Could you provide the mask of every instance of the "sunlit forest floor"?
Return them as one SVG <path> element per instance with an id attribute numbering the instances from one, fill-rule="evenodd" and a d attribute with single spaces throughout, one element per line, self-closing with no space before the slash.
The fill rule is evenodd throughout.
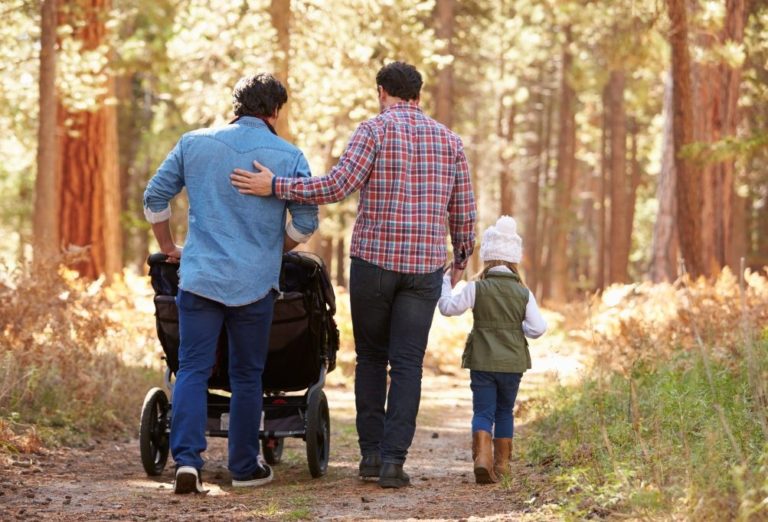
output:
<path id="1" fill-rule="evenodd" d="M 0 494 L 8 519 L 150 520 L 161 519 L 285 520 L 324 519 L 550 520 L 596 518 L 759 520 L 768 518 L 768 463 L 765 383 L 768 377 L 768 279 L 751 273 L 742 284 L 727 272 L 714 284 L 679 281 L 674 285 L 643 284 L 612 287 L 601 296 L 545 311 L 551 331 L 531 345 L 534 369 L 525 375 L 516 410 L 515 478 L 485 488 L 474 484 L 469 450 L 471 403 L 467 374 L 458 367 L 465 337 L 471 326 L 471 313 L 455 319 L 436 316 L 425 365 L 424 393 L 417 434 L 406 466 L 415 485 L 403 491 L 388 491 L 358 480 L 352 373 L 354 354 L 346 291 L 337 288 L 342 343 L 338 367 L 327 384 L 332 420 L 331 464 L 326 478 L 310 479 L 303 442 L 290 440 L 273 484 L 255 491 L 234 491 L 229 484 L 225 440 L 210 439 L 205 478 L 212 492 L 201 498 L 176 498 L 172 493 L 172 464 L 159 479 L 148 479 L 141 468 L 136 437 L 141 403 L 149 386 L 162 386 L 162 353 L 155 335 L 151 289 L 146 278 L 128 274 L 110 287 L 100 282 L 85 284 L 68 274 L 49 270 L 43 274 L 5 273 L 0 281 L 0 316 L 3 332 L 0 356 Z"/>

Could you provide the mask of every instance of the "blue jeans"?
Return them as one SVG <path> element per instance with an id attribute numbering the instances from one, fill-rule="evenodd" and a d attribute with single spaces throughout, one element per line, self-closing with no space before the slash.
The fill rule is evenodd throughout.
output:
<path id="1" fill-rule="evenodd" d="M 180 289 L 177 296 L 180 336 L 179 367 L 173 392 L 172 417 L 170 443 L 172 454 L 177 466 L 191 466 L 200 470 L 204 464 L 201 454 L 206 449 L 207 399 L 207 383 L 215 363 L 217 342 L 222 326 L 226 326 L 229 342 L 229 377 L 232 394 L 230 406 L 230 420 L 228 438 L 230 470 L 234 479 L 245 478 L 255 471 L 258 465 L 259 445 L 259 431 L 262 407 L 262 374 L 266 361 L 274 304 L 274 292 L 256 302 L 244 306 L 230 307 Z"/>
<path id="2" fill-rule="evenodd" d="M 480 430 L 494 433 L 494 438 L 512 438 L 514 431 L 513 410 L 521 379 L 522 373 L 491 372 L 470 370 L 471 388 L 473 395 L 473 408 L 472 429 L 473 433 Z"/>
<path id="3" fill-rule="evenodd" d="M 356 420 L 360 449 L 363 456 L 380 455 L 383 462 L 400 464 L 404 462 L 415 433 L 416 421 L 420 400 L 423 361 L 431 325 L 442 284 L 442 270 L 426 274 L 407 274 L 390 271 L 353 257 L 350 272 L 350 295 L 352 320 L 357 359 L 355 372 Z M 387 393 L 387 367 L 389 363 L 390 386 Z"/>

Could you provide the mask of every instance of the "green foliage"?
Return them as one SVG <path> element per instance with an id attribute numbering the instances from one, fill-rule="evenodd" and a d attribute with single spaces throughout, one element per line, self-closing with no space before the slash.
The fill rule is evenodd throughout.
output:
<path id="1" fill-rule="evenodd" d="M 673 360 L 658 367 L 636 367 L 628 378 L 616 375 L 588 380 L 575 389 L 561 389 L 548 402 L 542 419 L 535 422 L 524 451 L 529 463 L 548 466 L 567 494 L 564 510 L 572 516 L 581 517 L 613 511 L 649 515 L 664 510 L 679 510 L 696 519 L 717 519 L 768 515 L 768 506 L 759 506 L 766 479 L 765 412 L 759 412 L 764 406 L 750 386 L 746 362 L 733 369 L 685 352 Z M 760 346 L 759 366 L 768 371 L 768 342 Z M 713 381 L 709 382 L 705 363 L 711 366 Z"/>

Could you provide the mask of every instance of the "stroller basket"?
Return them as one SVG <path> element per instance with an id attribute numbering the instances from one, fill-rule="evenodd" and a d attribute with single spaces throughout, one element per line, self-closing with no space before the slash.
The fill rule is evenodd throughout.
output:
<path id="1" fill-rule="evenodd" d="M 323 263 L 316 255 L 303 252 L 290 252 L 283 256 L 280 284 L 281 293 L 275 303 L 266 367 L 263 376 L 263 387 L 265 392 L 280 391 L 296 391 L 308 388 L 318 377 L 321 367 L 325 366 L 329 372 L 335 368 L 336 354 L 338 347 L 338 332 L 333 316 L 335 312 L 335 296 Z M 153 254 L 149 259 L 150 275 L 155 294 L 157 333 L 165 354 L 168 367 L 174 375 L 178 370 L 179 329 L 178 324 L 178 312 L 175 299 L 178 289 L 178 264 L 166 263 L 164 254 Z M 218 342 L 216 364 L 208 384 L 209 388 L 229 391 L 227 334 L 223 327 Z"/>

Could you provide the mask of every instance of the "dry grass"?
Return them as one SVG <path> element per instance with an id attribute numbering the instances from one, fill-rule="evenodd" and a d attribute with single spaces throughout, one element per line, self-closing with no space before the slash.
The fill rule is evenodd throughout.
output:
<path id="1" fill-rule="evenodd" d="M 610 286 L 602 295 L 591 297 L 587 321 L 572 335 L 581 337 L 585 342 L 594 346 L 596 358 L 604 369 L 626 374 L 637 365 L 671 358 L 681 352 L 696 350 L 698 344 L 703 344 L 712 358 L 725 364 L 738 364 L 742 357 L 747 337 L 753 337 L 768 325 L 768 277 L 760 273 L 747 271 L 745 275 L 743 302 L 739 280 L 726 268 L 713 284 L 702 278 L 694 282 L 685 277 L 672 284 L 656 284 L 646 283 Z"/>
<path id="2" fill-rule="evenodd" d="M 91 432 L 111 432 L 125 429 L 135 421 L 148 376 L 154 373 L 141 368 L 153 359 L 157 360 L 151 311 L 140 303 L 142 295 L 129 285 L 138 281 L 129 276 L 106 287 L 103 280 L 87 283 L 66 269 L 49 266 L 32 274 L 28 268 L 0 272 L 0 386 L 0 418 L 3 422 L 0 438 L 7 446 L 23 452 L 27 446 L 20 438 L 36 432 L 44 438 L 54 434 L 73 442 L 88 437 Z"/>

